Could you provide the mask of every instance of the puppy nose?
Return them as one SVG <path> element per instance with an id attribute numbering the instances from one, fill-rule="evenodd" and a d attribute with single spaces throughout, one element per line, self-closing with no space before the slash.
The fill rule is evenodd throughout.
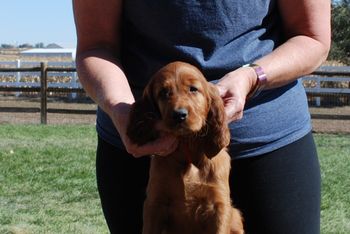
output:
<path id="1" fill-rule="evenodd" d="M 188 110 L 184 108 L 179 108 L 181 109 L 177 109 L 173 111 L 173 115 L 172 116 L 175 121 L 179 123 L 180 123 L 186 120 L 186 119 L 188 115 Z"/>

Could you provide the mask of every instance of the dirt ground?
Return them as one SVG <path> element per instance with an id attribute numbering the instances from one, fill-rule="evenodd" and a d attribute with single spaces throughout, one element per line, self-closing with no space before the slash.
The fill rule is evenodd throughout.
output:
<path id="1" fill-rule="evenodd" d="M 310 107 L 310 112 L 312 116 L 313 131 L 321 133 L 350 133 L 350 106 L 345 106 L 343 107 L 330 107 L 326 108 L 318 107 Z"/>
<path id="2" fill-rule="evenodd" d="M 35 99 L 25 100 L 22 98 L 17 99 L 15 98 L 0 98 L 0 124 L 8 123 L 9 124 L 40 124 L 41 119 L 40 112 L 40 99 Z M 95 114 L 74 114 L 52 113 L 47 113 L 47 124 L 95 124 Z M 97 109 L 96 105 L 90 102 L 84 103 L 61 102 L 55 101 L 49 101 L 47 105 L 47 109 L 61 109 L 76 110 L 93 111 Z"/>
<path id="3" fill-rule="evenodd" d="M 334 120 L 316 119 L 312 119 L 313 131 L 317 133 L 335 133 L 333 134 L 343 133 L 350 134 L 350 120 Z"/>
<path id="4" fill-rule="evenodd" d="M 12 98 L 4 97 L 0 97 L 0 124 L 8 123 L 11 124 L 40 124 L 40 112 L 36 112 L 40 109 L 40 99 L 30 99 L 10 97 Z M 312 119 L 313 129 L 314 132 L 325 133 L 350 133 L 350 106 L 344 107 L 320 108 L 311 107 L 310 112 L 315 118 Z M 95 124 L 95 114 L 72 114 L 48 113 L 47 120 L 47 124 Z M 72 103 L 74 102 L 52 101 L 52 100 L 48 102 L 48 108 L 82 110 L 92 111 L 96 110 L 96 105 L 90 102 Z"/>

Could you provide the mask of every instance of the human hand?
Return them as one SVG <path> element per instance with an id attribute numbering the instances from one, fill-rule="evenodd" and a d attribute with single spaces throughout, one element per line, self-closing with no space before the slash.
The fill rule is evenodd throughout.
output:
<path id="1" fill-rule="evenodd" d="M 222 98 L 224 102 L 225 110 L 228 122 L 236 121 L 243 117 L 243 112 L 246 101 L 247 96 L 252 88 L 255 84 L 257 80 L 256 79 L 256 75 L 253 69 L 249 67 L 241 67 L 227 74 L 223 77 L 222 77 L 216 85 L 219 91 L 219 93 Z"/>
<path id="2" fill-rule="evenodd" d="M 155 140 L 140 146 L 132 142 L 127 135 L 127 128 L 129 121 L 129 114 L 131 109 L 131 105 L 126 103 L 122 103 L 116 105 L 113 109 L 112 114 L 110 114 L 111 118 L 119 133 L 126 149 L 128 153 L 129 153 L 135 157 L 138 158 L 142 156 L 149 155 L 165 156 L 171 153 L 176 149 L 178 144 L 178 140 L 171 134 L 160 131 L 160 136 Z"/>

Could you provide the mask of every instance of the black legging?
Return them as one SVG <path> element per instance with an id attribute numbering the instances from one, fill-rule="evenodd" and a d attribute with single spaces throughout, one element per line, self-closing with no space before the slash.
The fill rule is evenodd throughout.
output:
<path id="1" fill-rule="evenodd" d="M 245 221 L 245 231 L 249 234 L 316 234 L 320 233 L 320 169 L 312 134 L 310 133 L 301 139 L 287 146 L 267 154 L 255 157 L 233 161 L 231 178 L 230 182 L 232 198 L 235 206 L 241 210 Z M 99 139 L 97 153 L 97 181 L 104 214 L 111 233 L 126 234 L 140 234 L 142 227 L 142 209 L 148 177 L 149 157 L 144 157 L 139 159 L 135 159 L 124 151 L 117 148 Z"/>

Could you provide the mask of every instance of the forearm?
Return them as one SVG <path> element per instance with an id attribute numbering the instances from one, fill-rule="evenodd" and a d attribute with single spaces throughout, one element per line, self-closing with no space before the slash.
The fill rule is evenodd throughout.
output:
<path id="1" fill-rule="evenodd" d="M 306 74 L 313 72 L 327 57 L 330 45 L 330 32 L 322 33 L 322 37 L 302 36 L 293 36 L 283 44 L 267 55 L 253 62 L 254 63 L 260 65 L 263 69 L 267 76 L 267 81 L 265 89 L 280 87 L 289 83 Z M 245 104 L 247 97 L 257 84 L 257 75 L 252 67 L 241 67 L 225 75 L 217 84 L 220 93 L 225 103 L 225 108 L 229 121 L 236 120 L 242 118 Z M 330 31 L 328 26 L 326 24 L 325 30 Z"/>
<path id="2" fill-rule="evenodd" d="M 119 133 L 127 151 L 137 157 L 145 155 L 155 154 L 155 152 L 164 152 L 164 156 L 176 149 L 177 143 L 176 138 L 165 134 L 154 142 L 140 146 L 133 144 L 127 136 L 126 131 L 129 121 L 129 114 L 132 102 L 134 104 L 134 98 L 127 79 L 116 56 L 120 53 L 121 24 L 122 12 L 122 0 L 105 0 L 101 1 L 93 0 L 73 0 L 74 17 L 76 25 L 78 42 L 77 55 L 77 69 L 80 82 L 87 93 L 110 117 Z"/>
<path id="3" fill-rule="evenodd" d="M 267 75 L 268 79 L 266 87 L 268 89 L 282 86 L 293 81 L 301 76 L 311 73 L 316 69 L 326 60 L 329 49 L 329 44 L 321 42 L 308 36 L 296 36 L 291 38 L 271 53 L 261 58 L 254 62 L 262 67 Z"/>
<path id="4" fill-rule="evenodd" d="M 294 80 L 299 77 L 312 72 L 327 58 L 330 46 L 330 0 L 277 0 L 284 32 L 288 40 L 265 57 L 259 59 L 254 62 L 258 64 L 264 69 L 268 79 L 266 88 L 275 88 L 286 84 Z"/>
<path id="5" fill-rule="evenodd" d="M 77 59 L 77 67 L 80 81 L 84 89 L 87 93 L 104 111 L 110 115 L 112 115 L 115 109 L 118 104 L 131 104 L 135 101 L 125 75 L 120 65 L 115 57 L 108 50 L 102 49 L 94 49 L 92 50 L 78 52 Z"/>
<path id="6" fill-rule="evenodd" d="M 101 49 L 95 49 L 81 52 L 78 49 L 77 62 L 77 66 L 80 80 L 86 92 L 111 118 L 124 144 L 127 151 L 131 154 L 136 157 L 153 154 L 156 152 L 162 152 L 162 155 L 167 155 L 174 151 L 177 147 L 177 141 L 175 137 L 168 134 L 165 134 L 153 142 L 140 146 L 137 145 L 131 142 L 126 133 L 129 122 L 129 114 L 131 106 L 134 102 L 134 98 L 125 75 L 119 63 L 112 53 L 107 50 Z"/>

